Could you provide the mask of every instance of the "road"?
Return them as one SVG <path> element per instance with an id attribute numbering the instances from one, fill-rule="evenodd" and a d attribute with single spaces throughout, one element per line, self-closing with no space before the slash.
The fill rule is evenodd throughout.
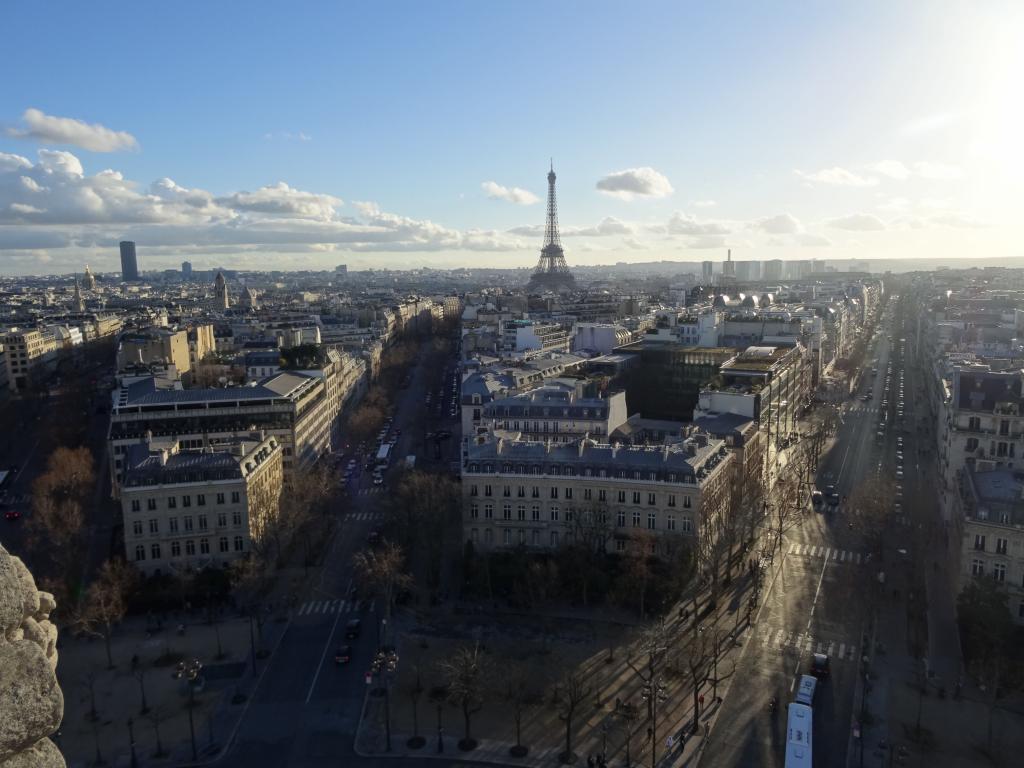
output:
<path id="1" fill-rule="evenodd" d="M 387 486 L 373 486 L 369 471 L 361 471 L 350 487 L 349 502 L 317 587 L 302 597 L 277 648 L 265 663 L 269 665 L 244 715 L 230 749 L 218 764 L 225 766 L 293 766 L 297 768 L 362 764 L 352 748 L 365 690 L 364 674 L 376 649 L 377 631 L 382 612 L 373 600 L 361 610 L 355 600 L 348 599 L 353 577 L 352 555 L 364 547 L 369 531 L 380 524 L 381 513 L 375 510 L 375 500 L 387 491 Z M 417 465 L 444 463 L 458 444 L 457 417 L 450 414 L 451 386 L 456 370 L 453 360 L 442 373 L 428 369 L 422 358 L 415 368 L 409 387 L 398 391 L 392 430 L 402 429 L 386 481 L 392 480 L 405 455 L 417 454 Z M 339 666 L 334 663 L 334 649 L 347 642 L 353 646 L 352 663 Z M 453 437 L 440 441 L 441 457 L 436 457 L 434 440 L 425 441 L 424 434 L 441 430 L 456 432 Z M 344 640 L 346 621 L 362 618 L 362 634 L 354 640 Z M 432 401 L 445 397 L 442 412 L 424 407 L 428 389 L 432 391 Z"/>
<path id="2" fill-rule="evenodd" d="M 783 766 L 786 736 L 786 704 L 791 701 L 798 677 L 807 672 L 813 652 L 827 653 L 831 661 L 831 677 L 820 685 L 814 703 L 814 766 L 845 767 L 855 705 L 859 660 L 863 633 L 867 630 L 873 577 L 878 566 L 844 516 L 842 504 L 838 511 L 812 512 L 785 535 L 781 551 L 784 557 L 771 579 L 754 624 L 749 631 L 733 681 L 700 762 L 708 766 Z M 871 391 L 871 400 L 856 399 L 847 404 L 834 443 L 819 465 L 818 486 L 835 485 L 842 496 L 850 496 L 861 483 L 875 481 L 879 472 L 890 473 L 897 429 L 888 427 L 883 441 L 876 439 L 886 370 L 890 357 L 889 326 L 884 326 L 877 347 L 878 377 L 867 376 L 861 392 Z M 768 710 L 772 695 L 781 703 L 774 714 Z"/>

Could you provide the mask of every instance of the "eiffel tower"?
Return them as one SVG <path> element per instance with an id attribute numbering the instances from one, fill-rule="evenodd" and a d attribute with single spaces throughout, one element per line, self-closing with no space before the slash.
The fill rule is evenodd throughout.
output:
<path id="1" fill-rule="evenodd" d="M 538 264 L 527 286 L 528 292 L 534 293 L 571 291 L 576 288 L 575 280 L 566 263 L 563 249 L 560 243 L 558 228 L 555 188 L 556 175 L 551 164 L 551 169 L 547 177 L 549 185 L 545 231 L 545 243 L 541 250 Z"/>

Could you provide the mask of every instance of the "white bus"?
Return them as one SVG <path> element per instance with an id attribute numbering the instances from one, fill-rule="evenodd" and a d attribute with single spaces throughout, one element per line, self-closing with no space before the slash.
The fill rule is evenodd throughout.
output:
<path id="1" fill-rule="evenodd" d="M 388 443 L 384 442 L 379 448 L 376 458 L 376 466 L 380 469 L 386 469 L 390 463 L 390 457 L 392 446 Z"/>
<path id="2" fill-rule="evenodd" d="M 812 710 L 810 706 L 794 702 L 789 705 L 788 714 L 785 768 L 812 768 Z"/>

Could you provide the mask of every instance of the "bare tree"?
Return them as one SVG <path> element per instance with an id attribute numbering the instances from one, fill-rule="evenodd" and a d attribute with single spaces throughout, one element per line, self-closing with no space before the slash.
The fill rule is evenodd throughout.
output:
<path id="1" fill-rule="evenodd" d="M 575 756 L 573 749 L 573 729 L 574 719 L 579 712 L 580 708 L 591 694 L 592 689 L 587 683 L 584 674 L 576 668 L 569 668 L 555 684 L 552 691 L 552 701 L 560 720 L 565 723 L 565 749 L 559 756 L 560 762 L 568 764 L 574 762 Z"/>
<path id="2" fill-rule="evenodd" d="M 404 473 L 386 510 L 387 527 L 391 535 L 404 546 L 407 552 L 417 552 L 422 556 L 413 564 L 415 572 L 425 575 L 426 584 L 434 591 L 439 587 L 447 532 L 457 520 L 461 507 L 461 491 L 458 482 L 447 476 L 417 471 Z"/>
<path id="3" fill-rule="evenodd" d="M 489 671 L 485 659 L 478 646 L 459 648 L 449 660 L 440 662 L 439 667 L 446 682 L 448 701 L 461 709 L 464 722 L 464 737 L 459 743 L 460 750 L 467 751 L 476 748 L 476 740 L 471 737 L 471 717 L 481 710 L 489 687 Z"/>
<path id="4" fill-rule="evenodd" d="M 360 551 L 353 557 L 353 564 L 358 581 L 363 584 L 373 593 L 383 600 L 385 608 L 385 617 L 389 626 L 396 592 L 409 587 L 413 581 L 405 571 L 405 557 L 403 549 L 397 544 L 385 541 L 380 548 Z"/>
<path id="5" fill-rule="evenodd" d="M 537 686 L 537 673 L 533 666 L 519 660 L 502 661 L 501 686 L 500 691 L 501 697 L 511 710 L 515 727 L 515 744 L 509 751 L 513 757 L 524 757 L 529 751 L 522 743 L 522 723 L 525 712 L 539 704 L 542 698 L 541 692 Z"/>
<path id="6" fill-rule="evenodd" d="M 709 675 L 709 664 L 713 650 L 713 641 L 708 631 L 698 631 L 689 641 L 684 651 L 685 655 L 685 669 L 691 688 L 693 699 L 692 703 L 694 714 L 692 728 L 693 733 L 697 732 L 699 728 L 700 702 L 701 690 Z"/>
<path id="7" fill-rule="evenodd" d="M 89 586 L 76 623 L 85 632 L 102 636 L 104 640 L 109 669 L 114 667 L 111 649 L 111 638 L 114 626 L 123 618 L 126 611 L 126 597 L 135 580 L 136 574 L 134 570 L 119 560 L 109 560 L 102 565 L 96 580 Z"/>
<path id="8" fill-rule="evenodd" d="M 637 609 L 641 618 L 646 616 L 646 601 L 649 584 L 654 575 L 651 563 L 651 559 L 653 555 L 652 548 L 656 541 L 653 535 L 642 529 L 637 529 L 631 533 L 624 566 L 620 593 L 623 600 L 631 603 L 635 600 Z"/>
<path id="9" fill-rule="evenodd" d="M 656 767 L 658 704 L 666 696 L 663 674 L 668 651 L 671 643 L 669 632 L 664 622 L 647 627 L 641 636 L 633 651 L 627 659 L 627 664 L 641 682 L 642 694 L 647 703 L 651 743 L 651 767 Z"/>

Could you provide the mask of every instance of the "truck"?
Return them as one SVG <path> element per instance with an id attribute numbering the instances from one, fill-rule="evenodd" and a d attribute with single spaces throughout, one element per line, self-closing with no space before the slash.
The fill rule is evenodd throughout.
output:
<path id="1" fill-rule="evenodd" d="M 405 459 L 405 468 L 408 470 L 413 470 L 415 467 L 416 459 L 416 455 L 407 455 Z"/>

